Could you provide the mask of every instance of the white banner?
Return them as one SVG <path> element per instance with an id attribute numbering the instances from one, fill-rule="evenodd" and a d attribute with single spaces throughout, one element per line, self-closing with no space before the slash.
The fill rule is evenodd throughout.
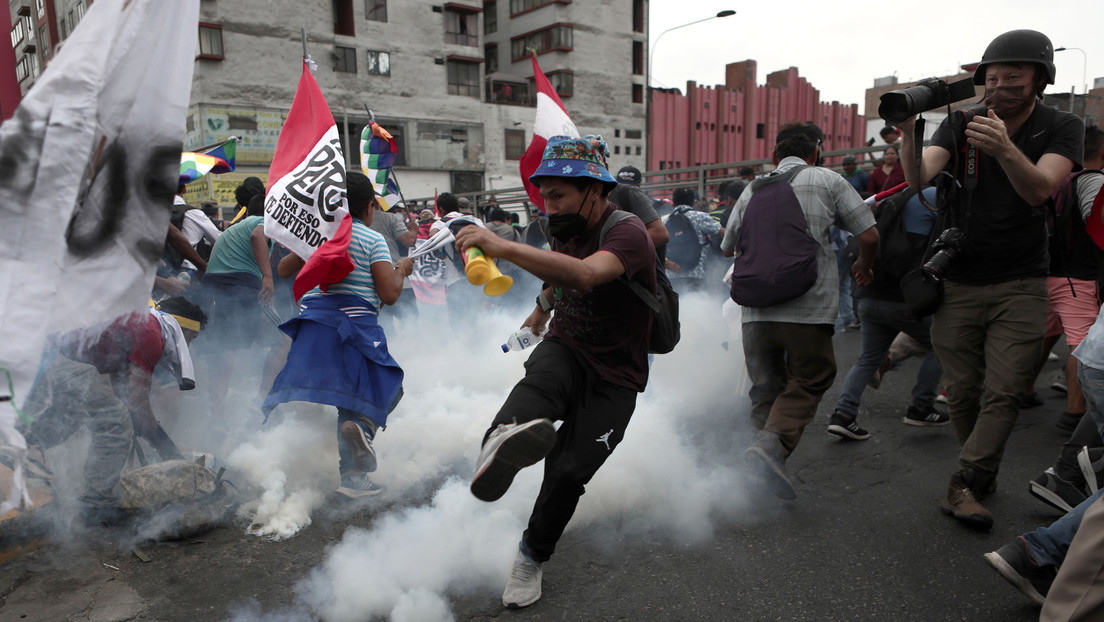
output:
<path id="1" fill-rule="evenodd" d="M 265 235 L 282 244 L 302 258 L 307 258 L 324 242 L 337 231 L 339 223 L 348 211 L 345 194 L 346 170 L 336 126 L 331 126 L 324 136 L 315 144 L 306 158 L 288 174 L 273 183 L 268 192 L 265 204 Z"/>
<path id="2" fill-rule="evenodd" d="M 164 244 L 176 186 L 194 64 L 199 0 L 100 0 L 91 5 L 85 17 L 17 109 L 14 117 L 0 125 L 0 269 L 0 365 L 12 372 L 16 404 L 28 395 L 47 335 L 103 322 L 125 313 L 147 307 L 156 265 Z M 0 402 L 0 435 L 17 447 L 24 443 L 14 430 L 15 415 L 11 402 Z M 19 501 L 15 487 L 0 513 Z"/>

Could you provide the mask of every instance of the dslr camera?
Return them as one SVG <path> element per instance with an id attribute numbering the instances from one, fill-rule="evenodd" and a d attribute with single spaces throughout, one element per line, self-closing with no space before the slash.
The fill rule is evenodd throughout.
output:
<path id="1" fill-rule="evenodd" d="M 932 245 L 933 249 L 937 251 L 926 263 L 921 266 L 921 271 L 935 281 L 941 281 L 947 269 L 961 250 L 961 246 L 965 236 L 961 229 L 954 227 L 950 227 L 942 232 Z"/>
<path id="2" fill-rule="evenodd" d="M 936 78 L 928 78 L 909 88 L 891 91 L 881 95 L 878 115 L 890 125 L 897 124 L 914 115 L 972 97 L 976 94 L 973 78 L 966 78 L 953 83 L 948 83 Z"/>

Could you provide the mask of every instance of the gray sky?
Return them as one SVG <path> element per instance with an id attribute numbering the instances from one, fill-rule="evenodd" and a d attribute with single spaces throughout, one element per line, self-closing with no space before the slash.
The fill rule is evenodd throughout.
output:
<path id="1" fill-rule="evenodd" d="M 1027 27 L 1048 34 L 1055 47 L 1082 48 L 1055 53 L 1057 77 L 1049 92 L 1082 92 L 1084 60 L 1087 56 L 1086 81 L 1091 89 L 1094 77 L 1104 77 L 1104 0 L 1027 0 L 973 1 L 929 0 L 923 3 L 893 0 L 873 4 L 835 1 L 791 0 L 787 2 L 751 2 L 747 0 L 650 0 L 651 43 L 666 29 L 716 14 L 723 9 L 737 10 L 736 15 L 711 20 L 665 33 L 654 48 L 652 85 L 685 89 L 687 79 L 710 86 L 724 83 L 724 65 L 749 58 L 758 61 L 758 83 L 763 84 L 766 74 L 792 66 L 821 93 L 821 100 L 858 104 L 862 112 L 864 94 L 875 78 L 896 74 L 901 82 L 937 75 L 953 74 L 963 64 L 979 60 L 988 42 L 1003 32 Z M 893 14 L 896 7 L 910 7 Z"/>

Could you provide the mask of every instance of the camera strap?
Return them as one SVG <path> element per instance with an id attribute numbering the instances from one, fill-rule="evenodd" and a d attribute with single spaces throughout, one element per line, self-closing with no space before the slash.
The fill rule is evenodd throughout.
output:
<path id="1" fill-rule="evenodd" d="M 916 164 L 916 174 L 915 179 L 920 180 L 922 168 L 924 134 L 924 130 L 926 122 L 922 115 L 918 115 L 914 125 L 914 149 L 915 147 L 914 161 Z M 923 193 L 918 191 L 916 195 L 924 207 L 932 211 L 938 211 L 938 208 L 930 204 L 923 195 Z M 921 189 L 924 184 L 920 184 Z"/>
<path id="2" fill-rule="evenodd" d="M 965 208 L 962 215 L 962 219 L 961 228 L 964 235 L 967 231 L 974 192 L 979 185 L 978 174 L 979 161 L 978 154 L 978 148 L 972 144 L 967 144 L 966 158 L 963 185 L 966 192 Z"/>

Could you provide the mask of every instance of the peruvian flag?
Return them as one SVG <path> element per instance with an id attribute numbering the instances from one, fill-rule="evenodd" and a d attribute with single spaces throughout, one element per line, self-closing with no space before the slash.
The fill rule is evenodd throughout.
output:
<path id="1" fill-rule="evenodd" d="M 344 278 L 354 267 L 347 250 L 351 235 L 351 219 L 347 206 L 345 162 L 335 122 L 328 106 L 304 58 L 303 72 L 292 105 L 279 136 L 269 173 L 265 204 L 265 234 L 307 261 L 295 279 L 293 289 L 296 300 L 315 286 L 325 287 Z"/>
<path id="2" fill-rule="evenodd" d="M 548 139 L 554 136 L 580 137 L 579 132 L 569 116 L 564 105 L 538 64 L 535 52 L 532 56 L 534 77 L 537 90 L 536 112 L 532 140 L 525 153 L 520 160 L 520 171 L 523 183 L 531 200 L 543 213 L 544 209 L 543 199 L 539 194 L 538 188 L 531 184 L 528 179 L 538 169 Z"/>

